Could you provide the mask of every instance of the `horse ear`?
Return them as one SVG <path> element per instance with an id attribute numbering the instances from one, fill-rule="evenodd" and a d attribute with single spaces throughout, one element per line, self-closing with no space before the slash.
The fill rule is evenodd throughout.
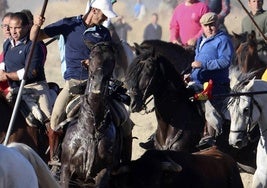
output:
<path id="1" fill-rule="evenodd" d="M 139 44 L 135 43 L 134 44 L 134 50 L 136 55 L 140 55 L 141 53 L 141 48 Z"/>
<path id="2" fill-rule="evenodd" d="M 256 40 L 256 34 L 254 30 L 252 30 L 250 34 L 247 35 L 247 40 Z"/>
<path id="3" fill-rule="evenodd" d="M 251 79 L 245 87 L 248 92 L 253 85 L 254 85 L 255 79 L 257 77 L 253 77 L 255 78 Z"/>

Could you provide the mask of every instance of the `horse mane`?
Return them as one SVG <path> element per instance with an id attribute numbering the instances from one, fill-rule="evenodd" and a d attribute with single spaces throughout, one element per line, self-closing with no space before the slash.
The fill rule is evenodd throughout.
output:
<path id="1" fill-rule="evenodd" d="M 176 49 L 174 50 L 177 50 L 177 53 L 181 53 L 186 51 L 186 49 L 179 45 L 175 44 L 171 42 L 168 42 L 160 40 L 146 40 L 142 42 L 141 45 L 143 47 L 159 46 L 163 47 L 164 49 L 166 46 L 167 50 L 169 47 Z"/>
<path id="2" fill-rule="evenodd" d="M 185 91 L 186 91 L 187 94 L 189 90 L 186 90 L 186 86 L 184 82 L 180 73 L 176 71 L 173 64 L 164 56 L 159 52 L 153 49 L 152 50 L 144 52 L 144 53 L 138 55 L 133 61 L 130 65 L 127 74 L 125 81 L 132 84 L 129 85 L 135 85 L 131 83 L 138 83 L 139 79 L 139 76 L 146 64 L 141 62 L 149 58 L 153 58 L 154 59 L 153 63 L 159 63 L 160 65 L 161 71 L 164 75 L 165 78 L 169 78 L 168 81 L 172 81 L 172 82 L 176 89 L 179 89 L 180 92 Z M 191 93 L 185 96 L 193 95 L 192 91 Z M 153 41 L 157 42 L 159 41 L 155 40 Z M 179 45 L 174 45 L 177 46 Z"/>
<path id="3" fill-rule="evenodd" d="M 244 73 L 237 68 L 235 67 L 234 67 L 230 69 L 230 75 L 229 73 L 230 81 L 230 85 L 232 92 L 238 92 L 245 87 L 250 80 L 254 78 L 257 73 L 257 71 L 253 71 L 246 73 Z"/>

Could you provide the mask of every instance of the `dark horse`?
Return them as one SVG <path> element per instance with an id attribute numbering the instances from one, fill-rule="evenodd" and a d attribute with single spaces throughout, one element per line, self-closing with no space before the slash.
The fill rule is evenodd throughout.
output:
<path id="1" fill-rule="evenodd" d="M 146 101 L 152 94 L 154 99 L 155 112 L 158 124 L 157 127 L 155 139 L 155 149 L 162 149 L 179 150 L 188 151 L 194 151 L 197 144 L 198 144 L 204 124 L 204 120 L 198 102 L 193 102 L 188 98 L 192 97 L 194 92 L 191 90 L 187 89 L 182 77 L 175 69 L 171 62 L 163 56 L 158 54 L 152 47 L 151 49 L 137 56 L 129 67 L 126 78 L 126 87 L 131 98 L 130 108 L 132 112 L 139 112 L 146 108 Z M 179 59 L 177 59 L 177 64 L 179 64 Z"/>
<path id="2" fill-rule="evenodd" d="M 193 49 L 186 49 L 181 46 L 172 43 L 159 40 L 145 40 L 139 45 L 135 43 L 135 48 L 136 54 L 137 56 L 143 53 L 146 53 L 146 51 L 150 51 L 152 47 L 157 53 L 158 54 L 164 56 L 174 67 L 177 72 L 182 74 L 189 73 L 190 73 L 191 69 L 191 64 L 194 60 L 195 53 Z"/>
<path id="3" fill-rule="evenodd" d="M 131 156 L 125 157 L 123 151 L 124 137 L 123 139 L 122 132 L 123 126 L 118 126 L 120 124 L 115 117 L 111 105 L 114 101 L 110 95 L 109 84 L 115 64 L 114 46 L 108 42 L 101 42 L 91 46 L 90 61 L 88 66 L 89 76 L 85 93 L 81 99 L 82 99 L 78 120 L 72 121 L 67 130 L 62 145 L 62 150 L 61 159 L 62 163 L 60 180 L 63 187 L 69 187 L 69 184 L 75 184 L 78 186 L 96 186 L 101 179 L 105 171 L 108 171 L 118 164 L 121 160 L 130 161 Z M 131 153 L 131 142 L 128 146 L 129 153 Z M 127 118 L 129 119 L 129 115 L 126 113 Z M 129 139 L 132 139 L 131 134 Z"/>
<path id="4" fill-rule="evenodd" d="M 22 143 L 26 144 L 32 148 L 40 155 L 43 160 L 47 162 L 48 161 L 48 157 L 45 153 L 48 147 L 48 139 L 46 134 L 45 127 L 32 127 L 27 124 L 25 120 L 25 119 L 20 112 L 18 112 L 15 119 L 10 136 L 7 143 L 16 142 Z M 2 143 L 4 140 L 6 135 L 10 120 L 12 114 L 13 108 L 7 101 L 3 94 L 0 91 L 0 112 L 1 116 L 0 127 L 0 142 Z"/>

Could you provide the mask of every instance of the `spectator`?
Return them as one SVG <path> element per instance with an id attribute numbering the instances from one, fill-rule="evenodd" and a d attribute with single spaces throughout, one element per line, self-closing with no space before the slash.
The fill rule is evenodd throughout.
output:
<path id="1" fill-rule="evenodd" d="M 132 29 L 132 28 L 127 22 L 126 23 L 124 18 L 123 16 L 119 16 L 116 22 L 113 23 L 115 24 L 113 24 L 116 31 L 120 39 L 120 40 L 127 41 L 127 35 L 128 31 L 131 31 Z"/>
<path id="2" fill-rule="evenodd" d="M 208 5 L 209 9 L 211 12 L 215 12 L 218 16 L 218 21 L 220 25 L 219 26 L 220 30 L 223 30 L 228 33 L 227 29 L 224 24 L 225 17 L 230 13 L 230 8 L 231 10 L 230 4 L 230 0 L 200 0 Z"/>
<path id="3" fill-rule="evenodd" d="M 174 11 L 171 19 L 170 26 L 170 41 L 177 44 L 184 46 L 195 46 L 196 42 L 197 39 L 201 36 L 202 32 L 201 26 L 199 22 L 200 19 L 202 15 L 203 15 L 209 11 L 208 6 L 204 3 L 197 0 L 185 0 L 185 1 L 177 6 Z"/>
<path id="4" fill-rule="evenodd" d="M 56 153 L 60 136 L 57 134 L 58 124 L 66 118 L 65 108 L 68 103 L 74 96 L 69 93 L 69 89 L 73 86 L 86 82 L 88 78 L 88 72 L 86 68 L 82 66 L 81 62 L 88 61 L 88 59 L 90 52 L 83 40 L 91 41 L 93 43 L 104 41 L 111 41 L 110 31 L 101 24 L 107 19 L 115 17 L 117 16 L 112 7 L 110 0 L 97 0 L 92 2 L 91 6 L 86 14 L 63 19 L 49 25 L 39 31 L 38 39 L 40 40 L 61 35 L 64 37 L 65 45 L 65 51 L 66 69 L 64 77 L 66 81 L 64 86 L 57 98 L 52 112 L 51 121 L 49 132 L 50 158 L 50 165 L 58 165 L 59 158 Z M 34 25 L 31 31 L 31 37 L 33 37 L 37 29 L 44 23 L 44 18 L 40 17 L 34 18 Z"/>
<path id="5" fill-rule="evenodd" d="M 153 13 L 152 15 L 152 19 L 151 23 L 147 25 L 144 31 L 143 39 L 146 40 L 161 40 L 162 34 L 162 28 L 158 23 L 158 15 L 157 13 Z"/>
<path id="6" fill-rule="evenodd" d="M 46 59 L 46 53 L 44 53 L 42 49 L 41 42 L 37 42 L 34 49 L 32 56 L 32 60 L 27 73 L 25 72 L 24 68 L 26 64 L 27 58 L 29 54 L 32 43 L 29 39 L 30 25 L 27 15 L 21 12 L 17 12 L 13 13 L 10 19 L 9 24 L 10 33 L 12 38 L 10 40 L 6 40 L 3 47 L 4 51 L 4 66 L 0 71 L 0 81 L 8 81 L 11 88 L 10 92 L 12 97 L 16 95 L 20 86 L 21 81 L 24 77 L 24 74 L 27 74 L 27 78 L 22 95 L 22 98 L 26 103 L 36 119 L 40 121 L 43 124 L 47 124 L 50 120 L 52 105 L 49 98 L 49 90 L 45 75 L 44 68 L 44 62 Z M 31 122 L 31 117 L 26 117 L 27 123 L 33 126 L 37 125 Z"/>
<path id="7" fill-rule="evenodd" d="M 203 29 L 203 35 L 198 39 L 195 52 L 195 61 L 191 63 L 192 71 L 190 75 L 185 75 L 185 81 L 191 86 L 198 92 L 203 89 L 204 82 L 213 81 L 212 95 L 213 94 L 229 93 L 230 89 L 229 68 L 231 64 L 234 53 L 233 46 L 231 40 L 228 35 L 223 31 L 219 30 L 219 26 L 218 17 L 216 13 L 210 12 L 202 16 L 200 20 L 201 25 Z M 224 106 L 225 98 L 221 98 L 211 99 L 205 103 L 205 109 L 212 109 L 212 111 L 206 111 L 205 118 L 206 116 L 207 126 L 210 126 L 216 130 L 217 135 L 220 134 L 222 126 L 223 121 L 222 117 Z M 200 142 L 204 141 L 207 137 L 210 138 L 214 138 L 216 135 L 214 132 L 214 135 L 206 135 Z M 217 124 L 212 124 L 213 120 L 212 122 L 209 118 L 217 117 L 215 118 L 219 120 Z M 211 108 L 207 108 L 207 105 L 212 105 Z"/>
<path id="8" fill-rule="evenodd" d="M 145 5 L 140 1 L 142 0 L 136 0 L 136 3 L 134 7 L 134 18 L 139 19 L 137 20 L 142 20 L 146 13 L 146 10 Z"/>
<path id="9" fill-rule="evenodd" d="M 4 39 L 4 43 L 7 39 L 8 41 L 11 37 L 11 36 L 9 28 L 9 22 L 12 14 L 13 13 L 9 12 L 7 13 L 3 16 L 1 26 Z M 7 95 L 9 92 L 9 86 L 7 81 L 0 81 L 0 91 L 3 92 L 4 95 Z M 4 62 L 2 65 L 2 63 L 4 60 L 4 55 L 3 51 L 0 55 L 0 66 L 3 70 L 4 68 Z"/>
<path id="10" fill-rule="evenodd" d="M 261 30 L 262 33 L 266 35 L 267 33 L 267 11 L 265 10 L 263 10 L 263 5 L 264 1 L 262 0 L 248 0 L 248 6 L 250 10 L 250 14 L 258 26 Z M 256 37 L 259 42 L 258 46 L 258 50 L 260 58 L 265 62 L 267 62 L 266 42 L 267 41 L 264 41 L 263 37 L 258 30 L 254 24 L 249 16 L 247 14 L 247 16 L 243 18 L 241 26 L 242 30 L 242 32 L 247 32 L 251 33 L 251 31 L 255 31 L 256 33 Z"/>

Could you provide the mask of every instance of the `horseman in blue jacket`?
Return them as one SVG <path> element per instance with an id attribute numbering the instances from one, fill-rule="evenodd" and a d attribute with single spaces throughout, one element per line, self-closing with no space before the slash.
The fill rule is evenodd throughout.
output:
<path id="1" fill-rule="evenodd" d="M 234 52 L 233 45 L 229 36 L 223 31 L 219 30 L 218 17 L 216 13 L 210 12 L 202 16 L 200 20 L 202 27 L 203 31 L 203 35 L 198 39 L 196 49 L 195 61 L 191 63 L 192 71 L 190 75 L 185 75 L 185 80 L 188 84 L 193 86 L 198 91 L 203 91 L 203 84 L 211 79 L 213 82 L 212 95 L 222 94 L 228 93 L 230 89 L 229 68 L 231 64 Z M 221 133 L 222 126 L 223 122 L 223 110 L 225 110 L 225 98 L 221 97 L 211 99 L 205 102 L 205 117 L 207 122 L 207 126 L 210 126 L 216 130 L 216 132 L 210 133 L 206 133 L 201 141 L 207 138 L 212 138 Z"/>
<path id="2" fill-rule="evenodd" d="M 213 82 L 212 94 L 215 95 L 223 93 L 228 93 L 230 89 L 229 68 L 231 64 L 234 52 L 233 46 L 230 38 L 226 32 L 219 30 L 219 23 L 218 14 L 211 12 L 205 14 L 201 17 L 200 21 L 203 31 L 202 36 L 198 39 L 196 48 L 195 53 L 196 53 L 194 62 L 191 63 L 192 70 L 191 74 L 184 75 L 184 79 L 188 86 L 193 88 L 196 93 L 203 92 L 203 84 L 212 80 Z M 209 133 L 204 131 L 204 136 L 200 142 L 201 145 L 207 138 L 212 139 L 216 136 L 221 133 L 222 126 L 223 122 L 223 110 L 225 109 L 224 104 L 225 98 L 216 98 L 205 101 L 205 117 L 207 122 L 207 126 L 211 127 L 215 130 Z M 140 146 L 145 149 L 151 149 L 154 145 L 153 134 L 146 143 L 140 143 Z"/>

